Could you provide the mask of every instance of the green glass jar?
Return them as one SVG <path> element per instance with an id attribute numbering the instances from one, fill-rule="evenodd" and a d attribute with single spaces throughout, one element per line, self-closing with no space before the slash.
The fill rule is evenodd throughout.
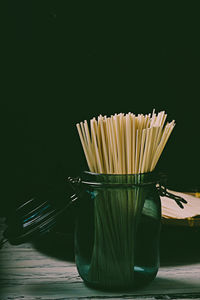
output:
<path id="1" fill-rule="evenodd" d="M 154 279 L 158 271 L 159 265 L 159 239 L 161 219 L 161 207 L 160 200 L 156 186 L 156 178 L 154 173 L 135 174 L 131 175 L 99 174 L 84 172 L 79 184 L 80 191 L 79 200 L 79 210 L 75 232 L 75 258 L 78 271 L 84 282 L 90 286 L 97 288 L 110 289 L 127 289 L 137 288 L 146 285 Z"/>

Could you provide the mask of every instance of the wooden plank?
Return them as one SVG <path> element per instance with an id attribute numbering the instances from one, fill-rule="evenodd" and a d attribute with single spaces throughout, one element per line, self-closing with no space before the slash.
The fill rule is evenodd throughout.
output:
<path id="1" fill-rule="evenodd" d="M 185 293 L 200 293 L 200 284 L 199 286 L 200 278 L 200 264 L 198 264 L 174 267 L 166 267 L 160 268 L 158 275 L 152 284 L 138 291 L 125 292 L 121 293 L 114 293 L 90 289 L 84 285 L 81 279 L 78 275 L 75 265 L 72 267 L 68 267 L 66 261 L 66 267 L 60 268 L 53 267 L 55 268 L 40 267 L 34 268 L 24 267 L 19 274 L 19 269 L 11 269 L 3 271 L 1 276 L 3 280 L 1 284 L 3 295 L 6 295 L 10 297 L 14 297 L 14 295 L 22 295 L 26 298 L 31 296 L 38 297 L 44 297 L 44 293 L 50 297 L 46 299 L 58 299 L 54 296 L 59 295 L 59 299 L 63 297 L 68 298 L 85 296 L 83 297 L 112 296 L 123 297 L 132 295 L 151 295 Z"/>
<path id="2" fill-rule="evenodd" d="M 14 256 L 9 258 L 9 256 L 5 258 L 3 256 L 0 263 L 0 269 L 5 268 L 7 269 L 15 267 L 16 268 L 22 268 L 26 267 L 33 268 L 40 267 L 38 268 L 45 267 L 66 267 L 66 261 L 59 260 L 48 258 L 44 258 L 40 257 L 38 260 L 37 258 L 32 256 L 28 258 L 23 259 L 23 253 L 21 253 L 20 257 L 16 257 L 16 260 Z M 69 267 L 74 265 L 74 262 L 67 262 L 67 266 Z"/>
<path id="3" fill-rule="evenodd" d="M 135 296 L 156 295 L 173 294 L 200 293 L 199 280 L 199 275 L 194 281 L 194 277 L 192 281 L 190 276 L 183 274 L 180 276 L 171 276 L 171 273 L 168 277 L 165 273 L 165 276 L 159 275 L 153 283 L 147 287 L 138 291 L 122 292 L 113 292 L 99 291 L 88 288 L 81 282 L 68 282 L 65 280 L 62 282 L 51 281 L 47 281 L 41 280 L 40 282 L 32 283 L 20 284 L 9 286 L 3 286 L 2 293 L 3 297 L 5 295 L 11 297 L 17 296 L 27 298 L 32 296 L 36 297 L 40 297 L 40 299 L 70 299 L 84 297 L 88 297 L 92 298 L 99 297 L 116 297 Z M 2 298 L 3 300 L 8 298 Z"/>
<path id="4" fill-rule="evenodd" d="M 41 279 L 49 282 L 49 279 L 56 282 L 63 278 L 67 278 L 67 280 L 73 282 L 74 278 L 78 281 L 81 281 L 76 268 L 75 265 L 72 267 L 67 265 L 67 262 L 65 267 L 53 267 L 55 268 L 47 267 L 42 267 L 44 266 L 33 268 L 35 267 L 29 267 L 24 266 L 23 268 L 13 268 L 2 270 L 1 275 L 1 279 L 6 281 L 6 285 L 8 282 L 8 280 L 13 280 L 13 282 L 19 280 L 19 285 L 22 284 L 20 280 L 24 281 L 24 277 L 27 281 L 29 280 L 33 280 L 36 282 Z M 157 278 L 178 278 L 183 279 L 186 274 L 190 279 L 190 281 L 195 282 L 200 279 L 200 265 L 199 263 L 192 266 L 192 265 L 175 267 L 175 266 L 164 268 L 160 268 Z"/>
<path id="5" fill-rule="evenodd" d="M 8 244 L 0 251 L 0 300 L 16 299 L 33 300 L 43 300 L 86 299 L 98 299 L 102 298 L 107 299 L 150 299 L 159 299 L 160 296 L 167 295 L 168 299 L 173 298 L 180 299 L 183 295 L 185 300 L 194 298 L 200 299 L 200 260 L 196 263 L 168 266 L 161 267 L 155 280 L 149 285 L 137 291 L 109 292 L 96 290 L 86 287 L 78 273 L 74 262 L 53 258 L 39 252 L 29 244 L 14 246 Z"/>

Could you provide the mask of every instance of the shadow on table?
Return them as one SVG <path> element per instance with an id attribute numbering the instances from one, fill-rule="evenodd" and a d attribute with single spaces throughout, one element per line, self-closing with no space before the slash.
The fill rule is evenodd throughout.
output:
<path id="1" fill-rule="evenodd" d="M 195 263 L 200 261 L 200 227 L 195 227 L 175 226 L 163 225 L 162 227 L 160 239 L 160 257 L 161 265 L 183 265 Z"/>
<path id="2" fill-rule="evenodd" d="M 75 260 L 74 255 L 74 238 L 73 234 L 64 234 L 60 232 L 54 232 L 47 234 L 41 238 L 36 240 L 33 244 L 34 248 L 40 252 L 48 256 L 56 258 L 61 260 L 74 262 L 73 261 Z"/>
<path id="3" fill-rule="evenodd" d="M 180 265 L 185 265 L 200 262 L 200 228 L 196 227 L 187 227 L 163 225 L 162 228 L 160 238 L 160 258 L 161 266 Z M 74 261 L 74 238 L 72 233 L 64 234 L 66 233 L 57 231 L 47 234 L 38 240 L 34 243 L 34 247 L 39 251 L 49 256 L 54 257 L 58 259 L 69 261 Z"/>
<path id="4" fill-rule="evenodd" d="M 49 232 L 44 234 L 43 236 L 39 237 L 34 241 L 33 245 L 35 249 L 44 254 L 61 260 L 68 261 L 74 261 L 74 239 L 75 217 L 75 213 L 73 209 L 70 209 L 72 210 L 66 212 L 64 216 L 59 220 L 57 220 L 56 224 L 53 229 L 53 230 Z"/>

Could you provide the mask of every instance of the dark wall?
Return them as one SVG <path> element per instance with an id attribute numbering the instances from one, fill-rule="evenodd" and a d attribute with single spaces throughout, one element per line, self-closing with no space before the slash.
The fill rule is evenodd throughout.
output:
<path id="1" fill-rule="evenodd" d="M 155 107 L 156 111 L 166 110 L 169 120 L 175 119 L 177 124 L 159 163 L 159 168 L 169 174 L 169 185 L 186 185 L 192 187 L 199 186 L 199 152 L 198 148 L 199 128 L 199 52 L 197 19 L 186 7 L 184 13 L 180 8 L 172 10 L 173 14 L 169 16 L 168 11 L 161 9 L 160 13 L 151 14 L 148 7 L 139 10 L 122 7 L 114 8 L 100 7 L 77 3 L 72 6 L 68 2 L 50 1 L 26 1 L 22 2 L 14 1 L 5 8 L 5 29 L 3 39 L 3 72 L 5 93 L 2 114 L 3 126 L 3 159 L 2 166 L 3 184 L 1 204 L 2 216 L 14 202 L 21 201 L 47 183 L 58 181 L 65 176 L 79 174 L 86 166 L 75 126 L 76 122 L 102 114 L 111 114 L 119 112 L 150 113 Z"/>

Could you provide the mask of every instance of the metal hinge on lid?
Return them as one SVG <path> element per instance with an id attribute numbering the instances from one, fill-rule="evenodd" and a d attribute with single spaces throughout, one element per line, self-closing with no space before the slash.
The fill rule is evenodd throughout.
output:
<path id="1" fill-rule="evenodd" d="M 159 177 L 160 179 L 158 184 L 157 187 L 158 192 L 160 196 L 164 196 L 174 200 L 177 204 L 179 207 L 183 209 L 184 207 L 182 203 L 186 204 L 188 202 L 185 199 L 179 196 L 175 195 L 167 190 L 166 185 L 167 180 L 167 176 L 163 173 L 159 173 Z"/>

